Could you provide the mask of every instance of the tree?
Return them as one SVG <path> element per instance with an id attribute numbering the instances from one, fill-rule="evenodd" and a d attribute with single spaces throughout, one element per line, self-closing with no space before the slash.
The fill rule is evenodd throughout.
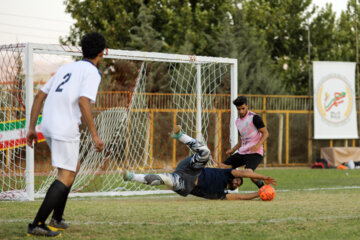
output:
<path id="1" fill-rule="evenodd" d="M 99 31 L 106 37 L 109 48 L 126 49 L 134 47 L 131 42 L 135 40 L 130 38 L 134 32 L 129 31 L 130 29 L 138 31 L 140 26 L 145 30 L 144 20 L 151 15 L 152 24 L 152 29 L 159 34 L 160 39 L 164 42 L 166 47 L 165 52 L 214 56 L 214 53 L 208 51 L 209 39 L 212 39 L 218 31 L 222 29 L 221 20 L 229 15 L 234 7 L 232 0 L 219 1 L 197 0 L 143 0 L 130 1 L 122 0 L 104 1 L 90 0 L 65 0 L 66 10 L 77 21 L 71 29 L 70 35 L 61 39 L 61 42 L 67 44 L 78 44 L 81 36 L 85 33 L 92 31 Z M 148 10 L 143 7 L 143 13 L 139 19 L 140 10 L 142 5 L 145 5 Z"/>
<path id="2" fill-rule="evenodd" d="M 265 48 L 266 43 L 264 38 L 263 38 L 256 33 L 256 29 L 252 28 L 244 20 L 242 10 L 238 8 L 234 10 L 231 21 L 224 19 L 223 24 L 224 28 L 216 37 L 213 42 L 214 52 L 218 52 L 221 57 L 238 58 L 238 81 L 239 94 L 281 94 L 285 92 L 280 80 L 279 76 L 275 71 L 273 62 L 271 60 L 269 52 Z"/>
<path id="3" fill-rule="evenodd" d="M 349 0 L 346 11 L 341 13 L 340 18 L 337 23 L 336 33 L 336 42 L 339 48 L 338 57 L 342 61 L 351 61 L 356 62 L 356 31 L 355 27 L 356 23 L 359 24 L 356 20 L 356 16 L 358 19 L 359 8 L 359 4 L 356 12 L 355 5 L 355 0 Z"/>
<path id="4" fill-rule="evenodd" d="M 266 49 L 270 52 L 271 58 L 274 62 L 278 73 L 280 74 L 283 84 L 290 93 L 301 94 L 307 93 L 308 86 L 307 67 L 307 29 L 305 24 L 315 10 L 307 11 L 311 3 L 311 0 L 284 0 L 280 1 L 266 0 L 242 0 L 241 2 L 246 22 L 256 29 L 259 35 L 264 37 L 266 41 Z"/>
<path id="5" fill-rule="evenodd" d="M 131 40 L 129 29 L 136 25 L 136 17 L 138 16 L 141 3 L 141 1 L 111 0 L 113 1 L 83 0 L 65 0 L 64 3 L 66 6 L 66 12 L 71 14 L 72 18 L 76 20 L 75 24 L 70 28 L 70 35 L 61 39 L 62 43 L 67 44 L 78 45 L 82 36 L 86 33 L 96 31 L 101 33 L 107 38 L 107 47 L 111 48 L 124 49 L 126 48 Z"/>
<path id="6" fill-rule="evenodd" d="M 130 40 L 129 47 L 135 50 L 148 51 L 159 52 L 163 51 L 167 49 L 167 45 L 161 38 L 160 33 L 155 30 L 152 26 L 153 21 L 154 17 L 151 13 L 151 11 L 146 5 L 142 3 L 139 10 L 139 14 L 136 19 L 136 25 L 130 28 Z"/>
<path id="7" fill-rule="evenodd" d="M 339 61 L 338 55 L 340 49 L 337 43 L 337 30 L 335 14 L 332 10 L 332 4 L 326 4 L 325 8 L 322 8 L 317 15 L 313 19 L 309 27 L 311 36 L 311 59 L 315 60 L 326 61 Z"/>

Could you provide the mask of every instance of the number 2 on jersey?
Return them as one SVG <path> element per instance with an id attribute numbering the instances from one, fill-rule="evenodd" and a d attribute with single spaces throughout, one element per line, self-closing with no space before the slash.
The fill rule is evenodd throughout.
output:
<path id="1" fill-rule="evenodd" d="M 63 88 L 61 88 L 64 84 L 68 82 L 71 76 L 71 73 L 68 73 L 62 78 L 65 79 L 64 81 L 59 84 L 55 91 L 58 92 L 62 92 L 63 90 Z"/>

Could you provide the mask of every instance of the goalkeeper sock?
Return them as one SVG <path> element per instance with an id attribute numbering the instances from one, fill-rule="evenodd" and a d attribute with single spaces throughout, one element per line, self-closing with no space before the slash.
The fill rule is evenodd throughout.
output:
<path id="1" fill-rule="evenodd" d="M 41 205 L 33 222 L 33 226 L 44 224 L 46 220 L 54 208 L 58 206 L 61 202 L 61 201 L 68 192 L 68 188 L 60 181 L 59 180 L 55 180 L 51 185 L 48 190 L 44 199 Z"/>
<path id="2" fill-rule="evenodd" d="M 178 138 L 179 141 L 185 144 L 186 144 L 190 143 L 188 142 L 197 141 L 184 133 Z"/>
<path id="3" fill-rule="evenodd" d="M 146 184 L 147 182 L 145 179 L 145 175 L 143 174 L 133 174 L 133 176 L 131 180 L 141 183 L 142 183 Z"/>

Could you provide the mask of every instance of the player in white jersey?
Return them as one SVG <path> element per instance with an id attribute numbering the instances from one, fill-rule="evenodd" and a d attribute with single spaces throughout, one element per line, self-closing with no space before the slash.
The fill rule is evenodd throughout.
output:
<path id="1" fill-rule="evenodd" d="M 106 42 L 104 37 L 98 33 L 89 33 L 82 38 L 81 43 L 83 54 L 83 59 L 79 61 L 62 66 L 56 73 L 41 89 L 35 97 L 31 112 L 30 123 L 26 139 L 29 146 L 33 148 L 33 141 L 37 142 L 37 134 L 35 130 L 36 123 L 44 100 L 43 115 L 41 126 L 41 130 L 51 151 L 52 166 L 56 167 L 58 171 L 57 179 L 50 186 L 34 220 L 28 227 L 28 235 L 40 235 L 53 237 L 61 235 L 59 231 L 69 227 L 62 218 L 67 199 L 69 193 L 79 167 L 79 163 L 78 159 L 79 153 L 80 134 L 79 127 L 81 123 L 81 117 L 91 133 L 92 138 L 96 151 L 102 151 L 104 147 L 104 143 L 97 133 L 92 114 L 91 103 L 95 102 L 98 89 L 101 79 L 101 75 L 97 67 L 103 56 Z M 53 215 L 51 220 L 49 226 L 44 223 L 53 210 Z"/>
<path id="2" fill-rule="evenodd" d="M 234 100 L 233 103 L 236 107 L 238 111 L 239 117 L 235 123 L 241 137 L 238 143 L 232 148 L 226 151 L 227 154 L 232 155 L 220 164 L 220 168 L 236 168 L 245 165 L 245 170 L 253 172 L 257 167 L 263 159 L 263 142 L 267 139 L 269 135 L 267 129 L 264 124 L 260 116 L 255 113 L 248 110 L 247 100 L 245 96 L 240 96 Z M 258 179 L 250 179 L 260 188 L 264 185 L 263 181 Z"/>

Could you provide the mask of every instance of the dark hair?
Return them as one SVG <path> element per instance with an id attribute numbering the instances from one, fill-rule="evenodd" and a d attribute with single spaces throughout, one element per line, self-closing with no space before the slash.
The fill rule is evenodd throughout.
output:
<path id="1" fill-rule="evenodd" d="M 237 189 L 233 186 L 232 180 L 234 179 L 228 179 L 228 189 L 233 190 Z M 240 183 L 239 188 L 242 184 L 243 186 L 243 178 L 241 177 L 235 177 L 241 179 L 241 185 Z"/>
<path id="2" fill-rule="evenodd" d="M 85 58 L 92 59 L 96 58 L 98 54 L 102 52 L 105 49 L 106 43 L 104 36 L 99 33 L 95 32 L 93 32 L 87 34 L 83 36 L 81 40 L 81 45 L 84 59 Z"/>
<path id="3" fill-rule="evenodd" d="M 247 98 L 244 96 L 240 96 L 236 98 L 233 102 L 234 105 L 237 106 L 241 106 L 245 104 L 247 104 Z"/>

